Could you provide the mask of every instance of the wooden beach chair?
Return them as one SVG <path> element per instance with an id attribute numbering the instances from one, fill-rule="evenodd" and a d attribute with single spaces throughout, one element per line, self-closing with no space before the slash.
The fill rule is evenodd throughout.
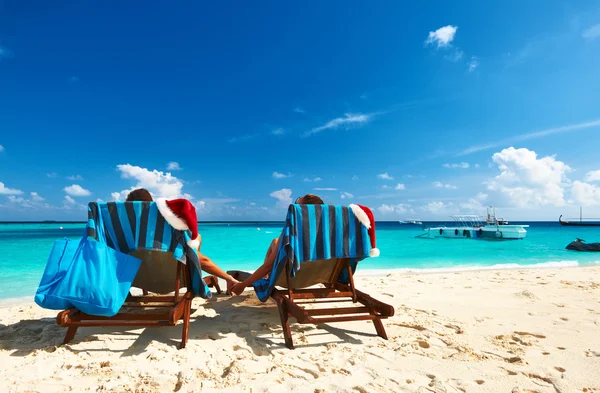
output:
<path id="1" fill-rule="evenodd" d="M 276 287 L 270 296 L 278 306 L 286 347 L 294 349 L 290 326 L 289 318 L 293 316 L 299 324 L 313 324 L 354 321 L 373 321 L 377 335 L 382 338 L 388 340 L 382 320 L 394 315 L 394 308 L 390 305 L 377 300 L 355 288 L 352 271 L 349 258 L 340 258 L 304 263 L 293 279 L 289 275 L 290 268 L 286 266 L 286 270 L 280 275 L 276 282 Z M 344 270 L 350 279 L 348 284 L 338 283 L 338 277 Z M 344 307 L 317 307 L 324 304 L 339 303 L 351 303 L 351 305 Z"/>
<path id="2" fill-rule="evenodd" d="M 128 253 L 143 261 L 131 286 L 143 290 L 141 295 L 129 295 L 117 315 L 109 317 L 97 316 L 86 314 L 75 308 L 62 311 L 56 317 L 57 324 L 68 328 L 63 343 L 69 343 L 74 337 L 79 327 L 114 327 L 118 326 L 131 327 L 173 326 L 183 319 L 181 349 L 187 344 L 192 300 L 197 293 L 204 297 L 210 297 L 208 286 L 214 287 L 221 294 L 216 277 L 211 276 L 200 279 L 199 272 L 192 259 L 197 257 L 196 252 L 185 246 L 186 233 L 172 228 L 156 211 L 155 203 L 141 202 L 123 202 L 121 203 L 89 203 L 87 235 L 99 241 L 104 241 L 111 247 Z M 129 217 L 129 225 L 122 225 L 122 217 Z M 154 223 L 151 227 L 146 221 L 150 214 Z M 134 210 L 132 204 L 138 204 Z M 128 230 L 130 236 L 125 235 Z"/>
<path id="3" fill-rule="evenodd" d="M 355 321 L 373 321 L 378 337 L 388 339 L 382 321 L 394 315 L 394 308 L 356 289 L 353 276 L 357 263 L 369 256 L 369 237 L 368 230 L 353 213 L 353 209 L 345 206 L 319 205 L 290 205 L 285 226 L 280 239 L 276 260 L 269 278 L 261 280 L 254 284 L 255 291 L 260 300 L 264 301 L 270 297 L 275 301 L 278 306 L 286 347 L 294 349 L 289 320 L 292 316 L 299 324 L 314 324 Z M 326 307 L 336 302 L 339 307 Z"/>

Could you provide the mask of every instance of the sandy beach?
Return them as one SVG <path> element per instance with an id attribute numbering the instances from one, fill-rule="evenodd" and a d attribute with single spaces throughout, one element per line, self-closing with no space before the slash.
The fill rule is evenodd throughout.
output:
<path id="1" fill-rule="evenodd" d="M 182 327 L 129 330 L 121 328 L 81 328 L 71 345 L 59 346 L 65 331 L 54 323 L 55 312 L 41 309 L 32 303 L 0 308 L 0 392 L 56 392 L 79 391 L 108 392 L 282 392 L 513 392 L 600 392 L 600 267 L 581 268 L 502 270 L 417 274 L 357 275 L 357 288 L 395 306 L 396 315 L 385 322 L 389 341 L 378 338 L 371 322 L 355 322 L 318 326 L 292 324 L 296 350 L 284 348 L 277 310 L 272 302 L 260 303 L 250 291 L 239 297 L 219 296 L 209 301 L 198 299 L 194 301 L 189 344 L 184 350 L 176 349 Z"/>

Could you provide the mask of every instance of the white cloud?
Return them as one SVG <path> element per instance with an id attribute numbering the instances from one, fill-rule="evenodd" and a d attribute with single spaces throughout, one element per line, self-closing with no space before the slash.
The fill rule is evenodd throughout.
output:
<path id="1" fill-rule="evenodd" d="M 383 189 L 387 189 L 390 187 L 388 185 L 384 185 L 380 187 Z"/>
<path id="2" fill-rule="evenodd" d="M 167 170 L 175 171 L 182 170 L 179 163 L 177 162 L 172 162 L 174 161 L 167 163 Z"/>
<path id="3" fill-rule="evenodd" d="M 432 44 L 436 44 L 437 48 L 446 47 L 454 40 L 455 35 L 458 28 L 457 26 L 448 25 L 438 29 L 434 31 L 429 32 L 428 37 L 425 42 L 427 45 Z"/>
<path id="4" fill-rule="evenodd" d="M 536 152 L 523 148 L 517 149 L 511 147 L 494 154 L 492 159 L 501 172 L 498 176 L 488 182 L 488 190 L 500 192 L 515 206 L 519 207 L 552 205 L 557 206 L 565 206 L 564 189 L 569 182 L 566 174 L 571 171 L 570 167 L 553 156 L 538 158 Z"/>
<path id="5" fill-rule="evenodd" d="M 83 180 L 83 177 L 80 175 L 71 175 L 73 176 L 68 176 L 67 179 L 70 180 L 75 181 L 79 180 Z"/>
<path id="6" fill-rule="evenodd" d="M 316 177 L 314 178 L 304 178 L 303 182 L 317 182 L 322 181 L 322 178 L 320 177 Z"/>
<path id="7" fill-rule="evenodd" d="M 573 198 L 579 205 L 588 206 L 593 206 L 600 205 L 600 187 L 592 184 L 581 182 L 582 181 L 574 181 L 572 186 L 571 193 Z"/>
<path id="8" fill-rule="evenodd" d="M 476 168 L 480 168 L 480 164 L 475 164 L 474 167 Z"/>
<path id="9" fill-rule="evenodd" d="M 378 207 L 377 210 L 381 213 L 385 215 L 394 213 L 401 214 L 409 212 L 414 212 L 414 211 L 409 204 L 404 204 L 400 203 L 402 204 L 395 204 L 397 205 L 389 204 L 383 204 Z"/>
<path id="10" fill-rule="evenodd" d="M 442 165 L 443 167 L 448 168 L 454 169 L 457 168 L 466 169 L 470 167 L 470 164 L 466 162 L 462 162 L 460 163 L 454 163 L 452 164 L 446 163 Z"/>
<path id="11" fill-rule="evenodd" d="M 384 180 L 391 180 L 395 179 L 386 172 L 385 173 L 379 174 L 377 176 L 379 179 Z"/>
<path id="12" fill-rule="evenodd" d="M 436 181 L 432 183 L 433 186 L 437 188 L 455 189 L 457 189 L 458 188 L 454 185 L 449 184 L 445 184 L 441 182 L 437 181 Z"/>
<path id="13" fill-rule="evenodd" d="M 350 193 L 346 192 L 341 192 L 341 196 L 340 194 L 341 199 L 349 199 L 354 198 L 354 195 Z"/>
<path id="14" fill-rule="evenodd" d="M 58 175 L 54 172 L 50 172 L 52 173 L 48 173 L 45 175 L 49 178 L 56 178 L 57 176 Z"/>
<path id="15" fill-rule="evenodd" d="M 400 183 L 398 183 L 395 188 L 397 190 L 405 190 L 406 188 L 406 186 L 404 184 Z"/>
<path id="16" fill-rule="evenodd" d="M 292 110 L 296 113 L 305 113 L 305 110 L 302 108 L 300 107 L 296 107 Z"/>
<path id="17" fill-rule="evenodd" d="M 44 201 L 44 198 L 40 196 L 37 192 L 31 192 L 30 195 L 31 199 L 36 202 L 39 202 Z"/>
<path id="18" fill-rule="evenodd" d="M 279 207 L 288 207 L 292 202 L 291 195 L 293 190 L 284 188 L 280 190 L 274 191 L 268 195 L 270 196 L 276 199 L 277 199 L 276 206 Z"/>
<path id="19" fill-rule="evenodd" d="M 359 177 L 355 175 L 350 179 L 353 180 L 358 180 L 359 178 Z"/>
<path id="20" fill-rule="evenodd" d="M 456 155 L 461 156 L 471 154 L 475 152 L 486 150 L 500 146 L 504 146 L 512 144 L 515 142 L 540 138 L 551 135 L 556 134 L 564 133 L 598 127 L 600 126 L 600 120 L 595 120 L 593 121 L 569 125 L 528 133 L 524 133 L 520 135 L 499 141 L 481 145 L 472 146 L 463 150 Z"/>
<path id="21" fill-rule="evenodd" d="M 433 201 L 421 207 L 421 209 L 434 214 L 438 214 L 445 213 L 454 212 L 454 203 L 450 202 L 445 203 L 441 201 Z"/>
<path id="22" fill-rule="evenodd" d="M 272 177 L 276 179 L 280 179 L 292 177 L 294 175 L 288 172 L 287 174 L 277 172 L 273 172 Z"/>
<path id="23" fill-rule="evenodd" d="M 477 57 L 476 56 L 472 56 L 468 64 L 468 72 L 473 72 L 479 65 L 479 61 Z"/>
<path id="24" fill-rule="evenodd" d="M 4 151 L 5 149 L 3 145 L 0 145 L 0 152 Z"/>
<path id="25" fill-rule="evenodd" d="M 66 187 L 63 189 L 68 195 L 75 196 L 87 196 L 91 195 L 91 191 L 87 190 L 76 184 L 73 184 L 73 185 Z"/>
<path id="26" fill-rule="evenodd" d="M 125 179 L 132 179 L 136 180 L 136 184 L 129 189 L 124 190 L 120 192 L 113 192 L 111 195 L 114 200 L 124 200 L 129 192 L 138 188 L 146 188 L 156 198 L 162 197 L 167 198 L 174 198 L 183 197 L 192 200 L 191 196 L 182 192 L 183 182 L 179 179 L 171 174 L 156 170 L 151 171 L 145 168 L 128 164 L 117 165 L 117 169 L 121 172 L 121 177 Z"/>
<path id="27" fill-rule="evenodd" d="M 324 188 L 314 188 L 314 190 L 319 191 L 336 191 L 339 189 L 335 188 L 326 187 Z"/>
<path id="28" fill-rule="evenodd" d="M 29 210 L 36 209 L 60 209 L 60 207 L 53 206 L 45 202 L 44 203 L 45 199 L 40 196 L 35 192 L 30 192 L 30 198 L 26 199 L 25 197 L 20 196 L 8 195 L 8 201 L 13 204 L 19 205 L 19 207 L 25 209 Z"/>
<path id="29" fill-rule="evenodd" d="M 591 171 L 587 173 L 585 177 L 585 181 L 589 182 L 600 181 L 600 170 L 595 170 L 597 171 Z"/>
<path id="30" fill-rule="evenodd" d="M 467 202 L 460 204 L 460 207 L 468 211 L 468 213 L 479 214 L 486 206 L 482 203 L 488 199 L 488 194 L 483 193 L 479 192 L 474 198 L 470 198 Z"/>
<path id="31" fill-rule="evenodd" d="M 352 125 L 361 125 L 367 123 L 373 116 L 373 114 L 357 114 L 347 113 L 342 117 L 333 119 L 329 121 L 323 125 L 312 129 L 304 133 L 304 136 L 310 136 L 329 129 L 346 128 Z"/>
<path id="32" fill-rule="evenodd" d="M 283 128 L 278 128 L 276 129 L 271 131 L 272 135 L 274 135 L 279 136 L 284 134 L 284 132 Z"/>
<path id="33" fill-rule="evenodd" d="M 457 62 L 463 58 L 464 52 L 461 50 L 457 48 L 455 48 L 451 53 L 445 56 L 444 57 L 448 60 L 453 62 Z"/>
<path id="34" fill-rule="evenodd" d="M 68 195 L 65 195 L 65 201 L 70 204 L 76 204 L 76 201 Z"/>
<path id="35" fill-rule="evenodd" d="M 0 195 L 20 195 L 24 193 L 20 190 L 16 189 L 7 188 L 3 182 L 0 182 Z"/>
<path id="36" fill-rule="evenodd" d="M 592 39 L 599 38 L 600 36 L 600 24 L 597 24 L 592 26 L 587 29 L 582 33 L 582 37 L 588 39 Z"/>

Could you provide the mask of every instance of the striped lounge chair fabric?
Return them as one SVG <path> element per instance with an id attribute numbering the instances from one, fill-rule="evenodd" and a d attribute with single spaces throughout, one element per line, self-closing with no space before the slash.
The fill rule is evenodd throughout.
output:
<path id="1" fill-rule="evenodd" d="M 304 205 L 292 204 L 288 209 L 285 224 L 279 239 L 279 244 L 273 267 L 269 276 L 256 282 L 254 288 L 258 298 L 264 302 L 270 297 L 274 299 L 278 306 L 286 345 L 291 349 L 293 345 L 289 323 L 289 316 L 295 317 L 298 323 L 319 324 L 317 323 L 362 320 L 373 320 L 378 336 L 387 339 L 381 319 L 395 315 L 393 307 L 377 300 L 355 289 L 353 275 L 358 263 L 369 256 L 370 244 L 368 229 L 355 215 L 352 209 L 346 206 L 330 205 Z M 294 302 L 295 299 L 312 300 L 330 298 L 327 302 L 360 302 L 362 306 L 307 309 Z M 318 284 L 323 284 L 325 288 L 312 288 Z M 285 287 L 283 291 L 275 287 Z"/>
<path id="2" fill-rule="evenodd" d="M 173 258 L 184 264 L 190 263 L 192 278 L 191 286 L 194 294 L 203 298 L 211 298 L 211 292 L 201 278 L 201 272 L 199 259 L 196 250 L 187 246 L 187 241 L 191 239 L 188 231 L 180 231 L 173 228 L 160 213 L 155 202 L 113 202 L 99 203 L 93 202 L 88 204 L 88 219 L 86 229 L 86 235 L 98 241 L 106 243 L 108 246 L 124 253 L 129 253 L 135 250 L 148 250 L 172 253 Z"/>
<path id="3" fill-rule="evenodd" d="M 88 218 L 85 235 L 121 252 L 134 255 L 142 261 L 142 265 L 138 271 L 133 284 L 137 287 L 136 280 L 144 284 L 141 288 L 145 291 L 142 296 L 129 295 L 119 313 L 111 317 L 104 317 L 89 315 L 73 308 L 60 312 L 57 316 L 57 324 L 69 328 L 63 342 L 67 343 L 73 339 L 79 327 L 102 326 L 123 326 L 132 327 L 155 326 L 174 326 L 179 320 L 183 320 L 181 348 L 185 347 L 188 337 L 192 298 L 196 295 L 210 299 L 211 293 L 204 280 L 212 281 L 213 277 L 202 278 L 197 251 L 186 244 L 190 237 L 187 231 L 176 230 L 162 217 L 155 202 L 109 202 L 107 203 L 88 203 Z M 183 286 L 187 287 L 185 293 L 179 292 Z M 158 293 L 149 295 L 149 291 Z"/>
<path id="4" fill-rule="evenodd" d="M 262 301 L 267 301 L 274 288 L 278 278 L 285 269 L 286 264 L 291 264 L 290 276 L 294 277 L 301 268 L 302 264 L 337 258 L 348 258 L 353 272 L 358 262 L 369 256 L 369 240 L 367 228 L 361 224 L 349 207 L 336 205 L 302 205 L 294 204 L 289 207 L 284 227 L 281 234 L 277 253 L 272 271 L 268 278 L 257 281 L 254 286 L 258 298 Z M 347 271 L 342 271 L 337 281 L 345 284 L 349 281 Z"/>

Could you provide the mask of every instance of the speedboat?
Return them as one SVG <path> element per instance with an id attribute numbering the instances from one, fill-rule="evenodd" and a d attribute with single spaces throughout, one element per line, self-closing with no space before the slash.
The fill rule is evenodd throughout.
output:
<path id="1" fill-rule="evenodd" d="M 455 215 L 450 217 L 454 220 L 454 225 L 428 228 L 424 228 L 424 233 L 417 237 L 433 238 L 492 239 L 498 240 L 519 239 L 524 239 L 527 233 L 526 228 L 530 225 L 508 225 L 508 221 L 496 218 L 494 209 L 490 207 L 485 221 L 480 216 L 474 215 Z"/>

